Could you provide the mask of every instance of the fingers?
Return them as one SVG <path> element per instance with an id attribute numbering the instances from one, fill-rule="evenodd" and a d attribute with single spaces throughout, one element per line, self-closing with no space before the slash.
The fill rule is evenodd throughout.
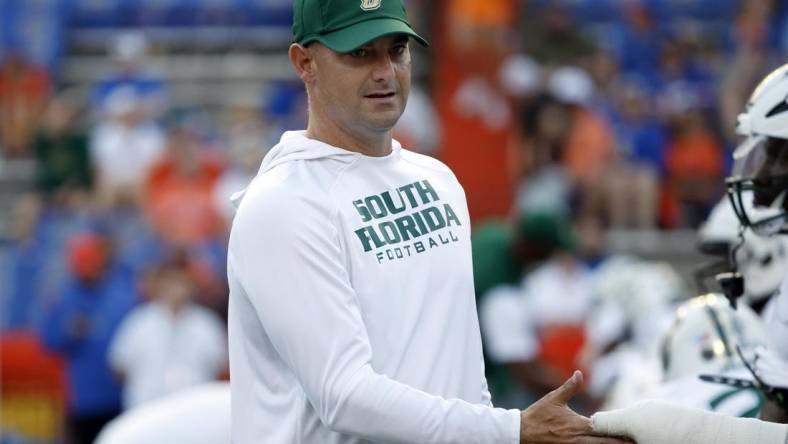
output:
<path id="1" fill-rule="evenodd" d="M 549 393 L 546 397 L 550 398 L 557 403 L 564 404 L 568 403 L 571 398 L 580 392 L 582 386 L 583 378 L 582 372 L 575 370 L 571 378 L 568 379 L 563 385 Z"/>

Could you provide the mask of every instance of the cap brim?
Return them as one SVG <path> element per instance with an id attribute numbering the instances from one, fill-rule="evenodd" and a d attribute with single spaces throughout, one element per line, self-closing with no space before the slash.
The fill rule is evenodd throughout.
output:
<path id="1" fill-rule="evenodd" d="M 315 36 L 312 41 L 317 41 L 336 52 L 341 53 L 346 53 L 351 52 L 381 37 L 398 34 L 402 34 L 411 37 L 420 44 L 425 47 L 429 46 L 428 42 L 414 31 L 409 25 L 400 20 L 388 18 L 379 18 L 364 21 L 330 33 Z"/>

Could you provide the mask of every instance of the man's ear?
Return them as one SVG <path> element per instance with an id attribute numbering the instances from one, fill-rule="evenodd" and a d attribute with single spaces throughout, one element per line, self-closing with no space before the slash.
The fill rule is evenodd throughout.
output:
<path id="1" fill-rule="evenodd" d="M 289 57 L 291 62 L 298 77 L 302 79 L 305 83 L 311 83 L 315 75 L 314 53 L 313 48 L 309 48 L 297 43 L 293 43 L 289 48 Z"/>

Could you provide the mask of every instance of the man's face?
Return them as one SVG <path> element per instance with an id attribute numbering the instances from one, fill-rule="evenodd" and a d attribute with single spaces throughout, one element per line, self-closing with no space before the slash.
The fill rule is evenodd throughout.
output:
<path id="1" fill-rule="evenodd" d="M 393 128 L 404 110 L 410 90 L 411 74 L 411 60 L 407 36 L 395 35 L 382 37 L 350 53 L 345 54 L 337 53 L 319 44 L 311 45 L 315 61 L 315 75 L 310 88 L 316 111 L 326 113 L 323 117 L 338 123 L 342 127 L 362 133 L 378 133 L 388 131 Z"/>
<path id="2" fill-rule="evenodd" d="M 768 138 L 761 149 L 763 153 L 762 160 L 755 177 L 755 184 L 760 186 L 755 188 L 754 197 L 754 202 L 756 206 L 770 206 L 779 195 L 786 192 L 784 180 L 772 180 L 772 178 L 781 178 L 788 174 L 788 142 L 784 139 L 772 138 Z M 788 198 L 782 202 L 782 207 L 788 211 Z"/>

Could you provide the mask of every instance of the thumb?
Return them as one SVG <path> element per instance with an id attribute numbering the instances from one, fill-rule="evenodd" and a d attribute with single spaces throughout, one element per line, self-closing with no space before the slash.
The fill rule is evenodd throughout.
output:
<path id="1" fill-rule="evenodd" d="M 561 404 L 567 404 L 571 398 L 580 392 L 583 381 L 583 373 L 576 369 L 571 377 L 559 387 L 551 392 L 547 395 L 554 401 Z"/>

